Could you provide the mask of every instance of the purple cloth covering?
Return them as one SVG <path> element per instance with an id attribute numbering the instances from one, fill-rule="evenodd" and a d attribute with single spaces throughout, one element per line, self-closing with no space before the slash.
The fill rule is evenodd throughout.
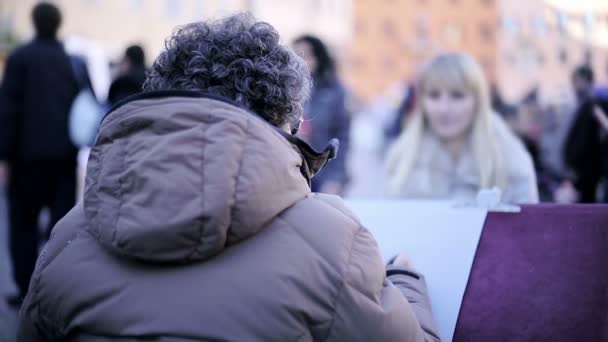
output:
<path id="1" fill-rule="evenodd" d="M 455 341 L 608 341 L 608 205 L 579 205 L 575 206 L 538 205 L 524 207 L 521 214 L 499 213 L 490 213 L 486 220 L 459 315 L 454 337 Z"/>

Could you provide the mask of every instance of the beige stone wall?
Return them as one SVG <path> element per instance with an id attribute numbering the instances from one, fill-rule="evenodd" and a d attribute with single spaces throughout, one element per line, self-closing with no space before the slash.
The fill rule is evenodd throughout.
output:
<path id="1" fill-rule="evenodd" d="M 281 34 L 285 42 L 289 42 L 297 36 L 303 33 L 311 33 L 322 37 L 334 50 L 337 55 L 341 54 L 345 44 L 352 36 L 352 0 L 252 0 L 252 11 L 259 19 L 269 21 Z"/>
<path id="2" fill-rule="evenodd" d="M 289 44 L 293 38 L 302 33 L 313 33 L 326 40 L 335 55 L 341 59 L 345 44 L 352 33 L 352 0 L 144 0 L 54 0 L 61 9 L 64 19 L 60 34 L 67 43 L 68 49 L 77 46 L 97 59 L 118 60 L 127 45 L 134 43 L 142 44 L 146 50 L 148 62 L 152 62 L 156 55 L 162 50 L 164 39 L 179 25 L 194 21 L 220 17 L 232 13 L 250 11 L 258 18 L 270 22 L 280 32 L 284 42 Z M 10 22 L 7 26 L 24 41 L 32 37 L 33 31 L 30 19 L 30 12 L 37 0 L 0 0 L 0 19 Z M 100 70 L 104 61 L 93 61 L 93 68 L 99 69 L 96 78 L 98 88 L 103 89 L 108 83 L 107 71 Z M 0 67 L 2 62 L 2 56 L 0 52 Z"/>
<path id="3" fill-rule="evenodd" d="M 325 38 L 331 46 L 340 48 L 350 35 L 351 0 L 320 0 L 316 1 L 280 0 L 56 0 L 65 17 L 60 34 L 65 38 L 74 36 L 102 43 L 112 54 L 119 54 L 126 45 L 134 42 L 143 43 L 152 59 L 162 48 L 164 38 L 168 36 L 176 26 L 193 21 L 218 17 L 235 12 L 250 11 L 260 19 L 268 21 L 278 29 L 287 44 L 298 34 L 312 32 Z M 4 0 L 10 2 L 0 7 L 0 12 L 11 18 L 13 30 L 24 39 L 29 39 L 33 33 L 29 17 L 31 9 L 37 0 Z"/>
<path id="4" fill-rule="evenodd" d="M 349 87 L 365 101 L 383 93 L 394 83 L 412 79 L 422 64 L 438 52 L 457 50 L 469 52 L 480 60 L 491 80 L 496 80 L 507 99 L 517 100 L 536 84 L 540 86 L 544 97 L 549 98 L 569 89 L 569 71 L 584 60 L 590 50 L 595 70 L 601 81 L 608 75 L 608 0 L 446 0 L 156 0 L 55 0 L 64 13 L 64 24 L 60 34 L 70 42 L 85 42 L 86 49 L 106 56 L 108 60 L 117 60 L 127 44 L 140 43 L 146 48 L 150 63 L 163 47 L 163 41 L 177 25 L 241 11 L 251 11 L 260 19 L 268 21 L 278 29 L 286 44 L 301 33 L 312 32 L 325 40 L 338 60 L 342 76 Z M 30 10 L 37 0 L 0 0 L 0 20 L 4 26 L 8 26 L 23 40 L 31 38 Z M 580 18 L 588 13 L 595 13 L 598 29 L 591 34 L 585 33 Z M 570 20 L 566 32 L 561 34 L 557 28 L 556 10 L 563 11 L 578 20 Z M 517 33 L 504 30 L 506 18 L 515 18 L 518 23 Z M 538 16 L 545 18 L 548 32 L 540 34 L 535 25 Z M 108 81 L 102 79 L 99 83 L 101 89 Z M 0 48 L 0 68 L 2 63 L 3 54 Z M 566 54 L 566 62 L 562 61 L 562 54 Z"/>
<path id="5" fill-rule="evenodd" d="M 142 43 L 149 53 L 150 60 L 162 49 L 164 38 L 168 36 L 177 25 L 207 18 L 230 12 L 247 10 L 247 0 L 107 0 L 56 0 L 55 3 L 61 8 L 64 19 L 61 31 L 62 38 L 75 36 L 84 39 L 101 43 L 108 51 L 110 55 L 118 56 L 127 44 L 134 43 Z M 33 31 L 30 21 L 30 11 L 37 1 L 33 0 L 12 1 L 4 10 L 13 18 L 13 29 L 24 39 L 28 39 L 32 36 Z"/>
<path id="6" fill-rule="evenodd" d="M 496 25 L 498 15 L 495 1 L 464 0 L 354 0 L 354 32 L 353 39 L 349 45 L 349 57 L 346 67 L 346 77 L 357 93 L 363 98 L 368 100 L 384 92 L 390 85 L 400 81 L 411 80 L 422 65 L 436 54 L 445 51 L 464 51 L 473 55 L 481 62 L 490 78 L 495 77 Z"/>

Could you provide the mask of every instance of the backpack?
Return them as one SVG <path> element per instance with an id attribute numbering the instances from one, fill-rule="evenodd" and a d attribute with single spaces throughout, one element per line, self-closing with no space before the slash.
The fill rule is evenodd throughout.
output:
<path id="1" fill-rule="evenodd" d="M 79 88 L 79 92 L 72 102 L 69 114 L 69 135 L 73 144 L 79 148 L 92 146 L 94 144 L 101 120 L 104 113 L 104 109 L 97 100 L 92 90 L 85 62 L 81 58 L 74 56 L 70 56 L 70 60 L 73 72 Z"/>

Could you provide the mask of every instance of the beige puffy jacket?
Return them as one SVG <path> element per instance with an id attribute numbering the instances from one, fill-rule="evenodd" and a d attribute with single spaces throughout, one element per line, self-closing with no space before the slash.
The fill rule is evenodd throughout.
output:
<path id="1" fill-rule="evenodd" d="M 54 228 L 51 239 L 40 257 L 20 316 L 19 341 L 28 341 L 354 341 L 419 341 L 438 340 L 422 277 L 406 270 L 390 269 L 388 278 L 375 240 L 338 197 L 312 194 L 301 172 L 302 156 L 278 131 L 256 116 L 230 103 L 192 93 L 150 93 L 115 108 L 104 121 L 90 157 L 84 199 Z"/>

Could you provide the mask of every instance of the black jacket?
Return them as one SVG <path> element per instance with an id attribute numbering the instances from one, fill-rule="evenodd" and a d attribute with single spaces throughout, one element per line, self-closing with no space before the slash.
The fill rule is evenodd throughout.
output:
<path id="1" fill-rule="evenodd" d="M 608 111 L 608 103 L 593 99 L 589 99 L 582 103 L 577 112 L 564 147 L 564 159 L 569 168 L 574 172 L 574 185 L 581 194 L 581 202 L 588 203 L 592 203 L 596 201 L 596 193 L 602 174 L 604 164 L 608 157 L 605 155 L 606 151 L 601 139 L 599 123 L 593 114 L 595 105 L 599 105 L 604 111 Z"/>
<path id="2" fill-rule="evenodd" d="M 16 161 L 71 160 L 76 158 L 77 148 L 71 143 L 68 132 L 68 118 L 71 105 L 78 92 L 78 86 L 70 64 L 69 58 L 60 42 L 54 39 L 37 38 L 29 43 L 16 49 L 8 58 L 4 75 L 0 89 L 0 160 Z"/>
<path id="3" fill-rule="evenodd" d="M 116 105 L 120 101 L 130 96 L 141 92 L 144 83 L 146 79 L 145 69 L 141 68 L 136 68 L 136 69 L 124 75 L 120 76 L 113 81 L 110 87 L 108 95 L 108 103 L 112 106 Z"/>

